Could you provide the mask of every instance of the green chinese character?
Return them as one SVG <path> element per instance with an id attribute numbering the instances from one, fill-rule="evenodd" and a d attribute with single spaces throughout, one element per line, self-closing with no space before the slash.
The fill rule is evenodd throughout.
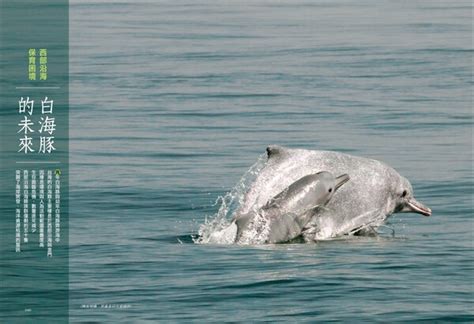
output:
<path id="1" fill-rule="evenodd" d="M 34 48 L 30 48 L 32 49 L 29 49 L 28 54 L 29 52 L 29 56 L 36 56 L 36 50 Z"/>

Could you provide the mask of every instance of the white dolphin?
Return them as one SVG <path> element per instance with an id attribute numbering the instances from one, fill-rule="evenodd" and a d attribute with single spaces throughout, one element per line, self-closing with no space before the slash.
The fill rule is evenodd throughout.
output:
<path id="1" fill-rule="evenodd" d="M 335 178 L 333 174 L 328 172 L 323 171 L 313 174 L 307 174 L 291 184 L 270 200 L 262 207 L 243 214 L 239 213 L 235 214 L 230 227 L 236 227 L 235 242 L 255 244 L 260 243 L 280 243 L 289 241 L 301 235 L 302 231 L 314 215 L 317 215 L 318 211 L 322 209 L 342 185 L 350 179 L 346 173 Z"/>
<path id="2" fill-rule="evenodd" d="M 329 201 L 324 209 L 320 209 L 310 217 L 306 214 L 304 219 L 311 218 L 304 226 L 302 233 L 306 241 L 319 240 L 378 228 L 391 214 L 399 212 L 414 212 L 427 216 L 431 215 L 432 210 L 415 200 L 411 184 L 395 170 L 389 166 L 379 161 L 331 151 L 317 151 L 301 149 L 291 149 L 273 145 L 267 148 L 268 161 L 244 196 L 243 202 L 236 212 L 234 218 L 238 219 L 240 215 L 252 214 L 257 210 L 264 209 L 269 200 L 300 179 L 310 174 L 325 171 L 335 174 L 348 174 L 351 180 L 339 190 L 337 194 Z"/>

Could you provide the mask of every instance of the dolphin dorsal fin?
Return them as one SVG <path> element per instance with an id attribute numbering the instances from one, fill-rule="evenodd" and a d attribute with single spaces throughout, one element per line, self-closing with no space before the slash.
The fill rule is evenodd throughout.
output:
<path id="1" fill-rule="evenodd" d="M 285 155 L 285 153 L 286 149 L 284 147 L 276 145 L 271 145 L 266 148 L 267 156 L 268 160 L 273 159 L 279 158 Z"/>

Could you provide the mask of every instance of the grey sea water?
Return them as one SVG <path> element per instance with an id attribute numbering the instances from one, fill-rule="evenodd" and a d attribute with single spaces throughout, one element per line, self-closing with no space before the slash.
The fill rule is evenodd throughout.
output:
<path id="1" fill-rule="evenodd" d="M 404 322 L 409 321 L 470 322 L 474 321 L 472 106 L 472 2 L 468 1 L 73 1 L 70 7 L 71 136 L 70 269 L 70 313 L 72 322 L 248 322 L 265 321 L 316 322 L 337 321 Z M 434 211 L 430 219 L 414 214 L 399 214 L 390 219 L 390 228 L 379 237 L 366 237 L 309 244 L 254 246 L 222 246 L 193 244 L 191 237 L 207 217 L 212 218 L 220 206 L 214 201 L 229 192 L 270 143 L 310 149 L 335 150 L 382 160 L 391 165 L 412 182 L 417 197 Z M 127 308 L 102 308 L 106 305 L 123 305 Z"/>

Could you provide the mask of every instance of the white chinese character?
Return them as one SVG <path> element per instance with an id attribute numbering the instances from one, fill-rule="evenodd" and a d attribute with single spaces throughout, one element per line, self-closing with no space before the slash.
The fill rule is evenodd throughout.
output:
<path id="1" fill-rule="evenodd" d="M 26 98 L 26 101 L 22 96 L 21 98 L 18 103 L 19 103 L 19 113 L 23 113 L 28 112 L 30 116 L 31 116 L 33 112 L 34 100 L 29 100 L 29 97 Z"/>
<path id="2" fill-rule="evenodd" d="M 51 153 L 51 151 L 56 150 L 54 146 L 53 147 L 54 141 L 54 136 L 50 137 L 45 137 L 41 136 L 40 139 L 40 147 L 38 153 Z"/>
<path id="3" fill-rule="evenodd" d="M 24 132 L 24 134 L 28 134 L 30 132 L 34 132 L 32 128 L 29 126 L 32 126 L 34 123 L 26 116 L 24 116 L 24 119 L 17 125 L 21 127 L 19 131 L 16 133 Z"/>
<path id="4" fill-rule="evenodd" d="M 31 148 L 32 144 L 32 138 L 25 135 L 23 138 L 20 138 L 20 142 L 19 147 L 20 145 L 20 150 L 17 152 L 22 152 L 23 150 L 26 155 L 28 152 L 32 152 L 35 151 Z"/>
<path id="5" fill-rule="evenodd" d="M 44 100 L 41 100 L 42 110 L 42 114 L 47 114 L 47 113 L 51 114 L 53 111 L 53 100 L 46 100 L 48 99 L 47 95 Z"/>
<path id="6" fill-rule="evenodd" d="M 51 136 L 56 129 L 55 118 L 53 118 L 46 116 L 46 118 L 44 120 L 42 116 L 40 121 L 39 122 L 41 126 L 39 133 L 42 133 L 43 131 L 49 133 Z"/>

